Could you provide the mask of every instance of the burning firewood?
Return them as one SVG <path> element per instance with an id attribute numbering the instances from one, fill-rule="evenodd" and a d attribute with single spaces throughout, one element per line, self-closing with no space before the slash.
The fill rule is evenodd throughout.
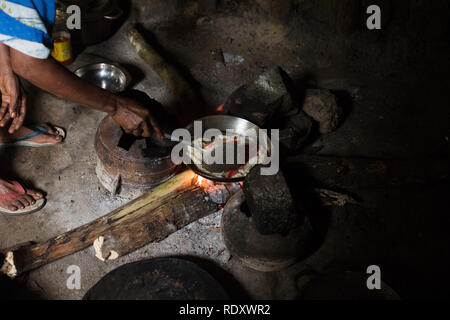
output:
<path id="1" fill-rule="evenodd" d="M 216 184 L 212 182 L 199 180 L 197 175 L 191 171 L 181 173 L 149 192 L 102 217 L 82 226 L 41 243 L 29 244 L 9 250 L 2 250 L 6 255 L 1 271 L 11 277 L 19 275 L 86 248 L 95 244 L 97 256 L 103 260 L 111 260 L 129 253 L 151 242 L 162 240 L 172 233 L 201 218 L 218 211 L 236 191 L 240 188 L 239 184 L 232 183 L 224 184 Z"/>

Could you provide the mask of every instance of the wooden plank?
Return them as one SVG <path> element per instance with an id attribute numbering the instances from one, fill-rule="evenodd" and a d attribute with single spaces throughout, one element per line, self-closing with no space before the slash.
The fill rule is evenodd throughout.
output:
<path id="1" fill-rule="evenodd" d="M 160 241 L 172 233 L 192 222 L 217 211 L 232 195 L 240 186 L 236 184 L 224 184 L 209 186 L 205 188 L 197 184 L 197 175 L 190 170 L 179 174 L 151 191 L 102 217 L 82 226 L 41 243 L 27 245 L 14 249 L 7 254 L 2 272 L 13 277 L 89 247 L 100 237 L 104 238 L 102 249 L 105 258 L 113 251 L 121 256 L 131 252 L 153 241 Z"/>

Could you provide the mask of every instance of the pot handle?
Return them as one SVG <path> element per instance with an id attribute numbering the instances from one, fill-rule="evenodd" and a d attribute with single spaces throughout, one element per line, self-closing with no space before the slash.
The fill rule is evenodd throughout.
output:
<path id="1" fill-rule="evenodd" d="M 105 19 L 110 20 L 116 20 L 120 18 L 123 14 L 124 13 L 122 9 L 118 7 L 116 7 L 111 13 L 104 16 Z"/>

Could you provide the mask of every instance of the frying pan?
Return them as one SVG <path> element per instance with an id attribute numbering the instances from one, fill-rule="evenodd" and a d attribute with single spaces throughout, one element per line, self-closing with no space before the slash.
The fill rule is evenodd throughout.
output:
<path id="1" fill-rule="evenodd" d="M 218 129 L 225 135 L 227 129 L 232 130 L 239 135 L 245 136 L 249 129 L 254 129 L 259 136 L 260 127 L 249 121 L 238 117 L 226 115 L 214 115 L 201 118 L 197 120 L 202 122 L 202 134 L 209 129 Z M 230 178 L 218 177 L 198 167 L 195 163 L 185 164 L 196 173 L 201 176 L 212 181 L 225 182 L 236 182 L 244 180 L 245 176 L 241 177 Z M 185 127 L 190 132 L 192 139 L 194 139 L 194 122 Z M 218 170 L 214 172 L 222 172 L 228 170 L 221 170 L 221 166 L 225 167 L 227 165 L 215 165 Z M 267 140 L 266 144 L 269 152 L 270 152 L 271 141 L 267 136 Z"/>

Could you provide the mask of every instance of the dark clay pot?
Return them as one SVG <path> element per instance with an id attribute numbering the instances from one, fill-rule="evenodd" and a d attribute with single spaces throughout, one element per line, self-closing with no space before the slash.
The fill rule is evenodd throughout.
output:
<path id="1" fill-rule="evenodd" d="M 70 4 L 65 0 L 65 5 L 78 5 L 81 9 L 81 30 L 71 30 L 72 40 L 74 44 L 87 46 L 88 45 L 92 45 L 103 41 L 109 38 L 114 33 L 119 21 L 123 15 L 124 11 L 120 8 L 117 0 L 70 0 Z"/>

